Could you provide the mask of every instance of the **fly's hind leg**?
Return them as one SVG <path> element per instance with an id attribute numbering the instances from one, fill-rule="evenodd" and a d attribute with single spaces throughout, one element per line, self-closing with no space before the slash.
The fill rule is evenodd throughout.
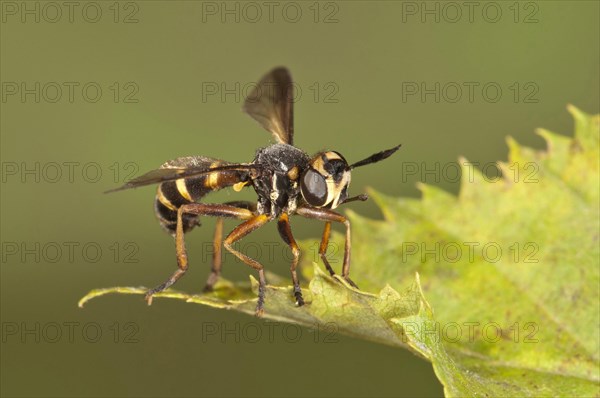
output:
<path id="1" fill-rule="evenodd" d="M 175 238 L 176 244 L 176 253 L 178 269 L 163 283 L 148 291 L 145 298 L 149 305 L 151 304 L 153 295 L 166 289 L 173 285 L 179 278 L 184 275 L 188 267 L 187 250 L 186 252 L 182 219 L 184 214 L 195 215 L 203 215 L 219 217 L 231 217 L 244 220 L 252 218 L 254 214 L 250 210 L 229 205 L 214 204 L 191 203 L 183 205 L 178 209 L 177 218 L 177 222 Z"/>
<path id="2" fill-rule="evenodd" d="M 213 292 L 215 284 L 218 280 L 220 276 L 222 267 L 222 251 L 223 217 L 219 217 L 216 223 L 213 241 L 213 254 L 211 266 L 211 272 L 208 277 L 203 292 Z M 224 203 L 224 205 L 232 206 L 249 210 L 254 214 L 256 210 L 256 204 L 248 201 L 233 201 Z"/>
<path id="3" fill-rule="evenodd" d="M 218 218 L 216 223 L 213 241 L 213 253 L 211 267 L 211 272 L 208 277 L 205 286 L 203 290 L 205 293 L 214 291 L 214 286 L 218 279 L 221 273 L 222 261 L 221 249 L 222 241 L 223 218 Z"/>

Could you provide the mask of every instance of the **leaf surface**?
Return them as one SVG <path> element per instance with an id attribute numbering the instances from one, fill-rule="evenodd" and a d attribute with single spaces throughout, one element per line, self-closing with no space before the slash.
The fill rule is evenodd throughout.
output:
<path id="1" fill-rule="evenodd" d="M 349 211 L 353 231 L 352 278 L 363 289 L 359 291 L 325 274 L 319 266 L 304 263 L 302 269 L 310 281 L 304 292 L 307 306 L 295 307 L 291 287 L 272 275 L 266 296 L 265 318 L 309 326 L 331 325 L 346 334 L 380 343 L 407 348 L 430 361 L 448 396 L 600 396 L 600 241 L 600 186 L 599 115 L 591 116 L 569 105 L 575 121 L 575 136 L 570 138 L 544 130 L 537 131 L 547 142 L 547 150 L 539 151 L 523 147 L 509 138 L 509 161 L 499 164 L 503 177 L 490 180 L 462 158 L 461 188 L 458 198 L 429 185 L 421 185 L 422 199 L 392 198 L 370 191 L 385 216 L 383 221 L 367 219 Z M 252 277 L 250 284 L 233 284 L 223 280 L 214 294 L 197 296 L 171 291 L 156 295 L 253 314 L 256 303 L 256 281 Z M 107 293 L 145 294 L 146 288 L 113 288 L 91 291 L 80 303 Z M 343 248 L 342 235 L 335 234 L 331 244 Z M 342 258 L 333 256 L 330 261 L 340 267 Z M 315 247 L 315 240 L 302 243 L 303 248 Z"/>

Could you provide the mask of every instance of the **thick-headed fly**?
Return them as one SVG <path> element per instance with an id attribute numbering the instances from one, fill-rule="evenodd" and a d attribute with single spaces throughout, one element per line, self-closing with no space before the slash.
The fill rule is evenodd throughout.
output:
<path id="1" fill-rule="evenodd" d="M 300 251 L 291 231 L 289 217 L 294 214 L 325 222 L 319 253 L 329 273 L 335 275 L 326 255 L 332 221 L 345 225 L 345 247 L 341 276 L 352 286 L 357 287 L 349 277 L 350 266 L 351 232 L 349 219 L 333 210 L 341 205 L 356 200 L 367 200 L 367 195 L 349 196 L 348 192 L 352 169 L 384 160 L 398 150 L 399 145 L 372 155 L 350 165 L 338 151 L 323 151 L 311 156 L 293 145 L 293 83 L 288 69 L 279 66 L 264 76 L 245 100 L 243 110 L 274 136 L 277 143 L 257 150 L 254 160 L 248 163 L 232 163 L 217 159 L 201 156 L 182 157 L 166 162 L 158 169 L 149 172 L 109 192 L 153 184 L 159 184 L 155 200 L 155 211 L 161 225 L 175 239 L 178 269 L 163 283 L 148 291 L 146 299 L 150 305 L 154 294 L 170 287 L 186 272 L 189 265 L 183 235 L 198 225 L 200 216 L 217 216 L 212 267 L 204 291 L 211 291 L 221 272 L 221 245 L 258 272 L 259 280 L 258 301 L 255 314 L 262 316 L 266 283 L 263 265 L 233 247 L 234 243 L 271 221 L 276 220 L 279 233 L 294 255 L 290 268 L 295 299 L 298 306 L 302 306 L 304 302 L 296 270 L 300 255 Z M 206 194 L 231 186 L 237 192 L 252 186 L 258 197 L 256 203 L 241 201 L 213 204 L 199 202 Z M 226 216 L 243 221 L 222 240 L 223 220 Z"/>

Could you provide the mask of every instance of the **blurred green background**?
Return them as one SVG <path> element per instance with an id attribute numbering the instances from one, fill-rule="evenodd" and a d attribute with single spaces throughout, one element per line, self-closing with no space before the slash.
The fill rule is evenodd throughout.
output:
<path id="1" fill-rule="evenodd" d="M 368 1 L 265 3 L 172 1 L 73 2 L 72 9 L 62 3 L 1 1 L 1 146 L 2 168 L 1 215 L 1 395 L 10 396 L 441 396 L 443 391 L 428 363 L 405 351 L 305 328 L 286 328 L 244 315 L 159 299 L 149 308 L 139 296 L 110 296 L 77 309 L 77 300 L 91 289 L 119 285 L 154 286 L 175 270 L 174 243 L 159 227 L 153 214 L 154 187 L 108 195 L 102 192 L 177 156 L 201 154 L 233 161 L 250 161 L 257 147 L 267 145 L 272 137 L 240 111 L 244 90 L 275 65 L 289 66 L 301 92 L 296 99 L 296 145 L 311 153 L 323 148 L 339 150 L 351 162 L 402 142 L 401 152 L 383 163 L 355 171 L 351 187 L 354 195 L 371 186 L 387 194 L 418 197 L 415 182 L 423 181 L 456 193 L 459 185 L 441 171 L 461 156 L 484 165 L 507 158 L 506 135 L 539 149 L 545 144 L 533 131 L 540 126 L 565 134 L 572 133 L 572 121 L 564 107 L 569 102 L 592 114 L 599 109 L 599 3 L 595 1 L 476 2 L 471 15 L 465 3 Z M 208 273 L 208 257 L 202 248 L 211 240 L 214 220 L 204 220 L 204 226 L 187 235 L 191 269 L 176 287 L 187 292 L 199 292 Z M 272 257 L 265 252 L 269 243 L 280 241 L 273 224 L 244 240 L 272 272 L 288 277 L 288 254 L 279 243 Z M 300 239 L 319 236 L 323 225 L 294 217 L 294 233 Z M 223 267 L 226 279 L 246 280 L 251 270 L 228 256 Z M 362 215 L 382 217 L 372 202 L 348 205 Z M 253 199 L 251 193 L 220 192 L 208 200 Z M 435 93 L 424 96 L 406 91 L 423 84 Z M 475 87 L 471 99 L 467 84 Z"/>

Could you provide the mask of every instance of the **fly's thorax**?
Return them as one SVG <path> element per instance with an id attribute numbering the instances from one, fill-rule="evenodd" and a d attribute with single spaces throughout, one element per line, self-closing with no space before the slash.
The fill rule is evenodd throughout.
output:
<path id="1" fill-rule="evenodd" d="M 261 176 L 256 179 L 253 184 L 259 198 L 260 209 L 265 213 L 271 213 L 278 215 L 284 212 L 290 213 L 295 211 L 300 193 L 299 179 L 303 171 L 308 165 L 309 159 L 308 155 L 299 149 L 290 145 L 284 144 L 277 144 L 258 150 L 254 163 L 261 166 Z"/>
<path id="2" fill-rule="evenodd" d="M 309 163 L 309 156 L 303 151 L 291 145 L 285 144 L 274 144 L 267 147 L 258 149 L 253 163 L 260 165 L 267 170 L 271 170 L 275 172 L 281 172 L 286 173 L 295 166 L 296 166 L 302 169 Z"/>

